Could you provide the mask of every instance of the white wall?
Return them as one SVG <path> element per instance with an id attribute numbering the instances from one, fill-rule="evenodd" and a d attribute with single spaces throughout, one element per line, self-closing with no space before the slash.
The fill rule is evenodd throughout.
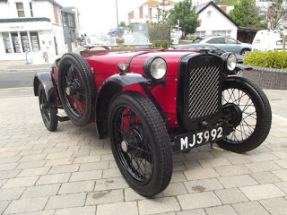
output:
<path id="1" fill-rule="evenodd" d="M 228 19 L 216 9 L 212 6 L 210 5 L 203 11 L 199 14 L 199 20 L 201 20 L 201 23 L 200 27 L 197 28 L 196 31 L 206 31 L 206 35 L 212 35 L 212 31 L 215 31 L 230 30 L 231 32 L 230 36 L 233 38 L 237 39 L 237 26 L 236 26 Z M 209 10 L 211 12 L 211 16 L 209 19 L 208 14 Z"/>

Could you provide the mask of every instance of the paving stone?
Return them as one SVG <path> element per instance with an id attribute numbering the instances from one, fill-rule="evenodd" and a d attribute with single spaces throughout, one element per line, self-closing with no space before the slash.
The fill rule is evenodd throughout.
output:
<path id="1" fill-rule="evenodd" d="M 75 158 L 74 163 L 88 163 L 93 162 L 100 161 L 100 156 L 96 155 L 95 156 L 91 156 L 79 157 Z"/>
<path id="2" fill-rule="evenodd" d="M 236 175 L 238 176 L 233 176 L 221 177 L 217 179 L 222 183 L 225 188 L 231 188 L 245 186 L 257 185 L 258 183 L 253 178 L 248 175 Z"/>
<path id="3" fill-rule="evenodd" d="M 49 175 L 41 176 L 37 182 L 36 184 L 38 185 L 47 184 L 56 184 L 68 182 L 69 179 L 71 175 L 70 173 L 62 173 L 64 174 L 59 174 Z"/>
<path id="4" fill-rule="evenodd" d="M 187 179 L 190 180 L 197 180 L 201 179 L 214 178 L 218 176 L 218 175 L 214 169 L 210 168 L 198 168 L 196 169 L 195 169 L 184 171 L 184 173 Z"/>
<path id="5" fill-rule="evenodd" d="M 49 174 L 53 174 L 66 173 L 75 172 L 79 170 L 79 164 L 71 164 L 73 165 L 68 165 L 54 166 L 50 169 Z"/>
<path id="6" fill-rule="evenodd" d="M 275 160 L 278 158 L 270 152 L 265 152 L 267 153 L 256 153 L 255 155 L 255 153 L 248 157 L 252 162 L 256 162 L 267 161 Z"/>
<path id="7" fill-rule="evenodd" d="M 258 172 L 260 173 L 255 173 L 251 174 L 252 177 L 261 184 L 266 184 L 279 182 L 282 180 L 276 176 L 272 173 L 270 172 Z"/>
<path id="8" fill-rule="evenodd" d="M 229 205 L 223 205 L 225 206 L 220 206 L 208 208 L 206 208 L 206 211 L 208 215 L 219 215 L 217 214 L 224 215 L 237 215 L 236 211 Z"/>
<path id="9" fill-rule="evenodd" d="M 67 165 L 72 164 L 73 160 L 74 159 L 68 158 L 63 158 L 65 159 L 60 159 L 48 160 L 46 164 L 44 165 L 47 166 L 52 166 Z"/>
<path id="10" fill-rule="evenodd" d="M 183 172 L 173 172 L 172 175 L 171 181 L 170 181 L 171 183 L 178 182 L 182 182 L 187 181 L 187 180 Z"/>
<path id="11" fill-rule="evenodd" d="M 287 159 L 283 160 L 275 160 L 274 162 L 283 168 L 285 168 L 286 170 L 287 166 Z"/>
<path id="12" fill-rule="evenodd" d="M 57 209 L 55 214 L 53 215 L 95 215 L 96 213 L 96 206 L 86 206 L 84 207 L 78 207 L 62 209 Z"/>
<path id="13" fill-rule="evenodd" d="M 200 152 L 196 151 L 198 152 L 191 152 L 187 154 L 184 154 L 184 156 L 185 156 L 187 160 L 192 161 L 194 161 L 206 159 L 214 159 L 214 157 L 211 152 Z"/>
<path id="14" fill-rule="evenodd" d="M 264 215 L 269 215 L 269 214 L 265 208 L 261 206 L 261 204 L 256 201 L 251 201 L 253 202 L 246 202 L 233 204 L 233 206 L 239 215 L 247 215 L 245 214 L 252 215 L 259 215 L 257 214 Z"/>
<path id="15" fill-rule="evenodd" d="M 111 169 L 107 169 L 103 170 L 103 177 L 101 178 L 109 178 L 120 177 L 122 176 L 118 168 L 113 168 Z"/>
<path id="16" fill-rule="evenodd" d="M 38 176 L 33 176 L 35 177 L 22 177 L 10 179 L 3 185 L 2 189 L 14 188 L 18 187 L 33 186 L 36 182 L 38 180 Z"/>
<path id="17" fill-rule="evenodd" d="M 32 168 L 43 167 L 46 163 L 46 161 L 31 161 L 29 162 L 23 162 L 18 165 L 20 166 L 17 166 L 17 169 L 28 169 Z"/>
<path id="18" fill-rule="evenodd" d="M 275 185 L 287 194 L 287 181 L 283 181 L 285 182 L 275 183 Z"/>
<path id="19" fill-rule="evenodd" d="M 286 181 L 287 181 L 287 169 L 285 169 L 281 170 L 273 171 L 272 173 L 281 179 L 281 180 Z"/>
<path id="20" fill-rule="evenodd" d="M 72 156 L 72 152 L 68 152 L 64 151 L 66 152 L 59 152 L 53 153 L 49 153 L 46 158 L 48 160 L 58 159 L 71 158 Z"/>
<path id="21" fill-rule="evenodd" d="M 128 188 L 124 189 L 124 198 L 126 202 L 127 202 L 138 200 L 142 200 L 146 199 L 146 198 L 142 196 L 137 193 L 131 188 Z"/>
<path id="22" fill-rule="evenodd" d="M 234 154 L 231 156 L 226 157 L 226 158 L 231 164 L 238 165 L 244 164 L 251 163 L 251 160 L 247 157 L 249 156 L 243 155 Z"/>
<path id="23" fill-rule="evenodd" d="M 20 177 L 35 176 L 46 175 L 48 172 L 50 168 L 51 167 L 41 167 L 39 168 L 25 169 L 24 168 L 18 176 Z"/>
<path id="24" fill-rule="evenodd" d="M 187 168 L 182 161 L 178 162 L 173 162 L 173 172 L 176 172 L 186 170 Z"/>
<path id="25" fill-rule="evenodd" d="M 85 163 L 80 165 L 80 167 L 79 171 L 87 171 L 101 169 L 108 169 L 109 165 L 109 161 L 97 161 L 99 162 Z"/>
<path id="26" fill-rule="evenodd" d="M 104 179 L 96 180 L 95 191 L 101 191 L 117 189 L 121 189 L 129 187 L 125 180 L 122 178 L 115 178 L 111 179 Z"/>
<path id="27" fill-rule="evenodd" d="M 23 192 L 24 192 L 25 188 L 23 187 L 19 188 L 15 188 L 11 189 L 0 190 L 0 201 L 4 201 L 13 200 L 19 199 Z"/>
<path id="28" fill-rule="evenodd" d="M 183 210 L 193 209 L 210 207 L 215 206 L 221 205 L 221 203 L 218 197 L 212 192 L 203 192 L 205 193 L 192 194 L 180 195 L 178 196 L 178 200 Z"/>
<path id="29" fill-rule="evenodd" d="M 0 214 L 4 214 L 2 213 L 5 211 L 7 207 L 10 203 L 10 201 L 1 201 L 0 204 Z"/>
<path id="30" fill-rule="evenodd" d="M 264 172 L 276 170 L 281 169 L 281 167 L 274 162 L 272 161 L 266 161 L 262 162 L 258 162 L 249 164 L 246 164 L 246 165 L 251 171 L 255 173 L 260 172 Z"/>
<path id="31" fill-rule="evenodd" d="M 212 158 L 214 159 L 209 159 L 199 160 L 199 164 L 200 163 L 202 167 L 207 168 L 218 167 L 223 166 L 227 166 L 232 164 L 225 158 Z"/>
<path id="32" fill-rule="evenodd" d="M 90 193 L 88 194 L 86 202 L 86 205 L 94 205 L 105 204 L 109 203 L 122 202 L 123 200 L 123 190 L 121 189 L 117 190 L 113 190 L 101 191 Z"/>
<path id="33" fill-rule="evenodd" d="M 240 190 L 251 200 L 258 200 L 271 198 L 282 197 L 286 195 L 286 194 L 273 184 L 268 184 L 264 185 L 260 185 L 247 187 L 241 187 Z"/>
<path id="34" fill-rule="evenodd" d="M 4 214 L 20 213 L 37 211 L 41 211 L 45 206 L 48 199 L 47 197 L 41 197 L 39 198 L 21 199 L 20 200 L 12 201 L 11 203 L 4 212 Z"/>
<path id="35" fill-rule="evenodd" d="M 140 214 L 152 214 L 165 213 L 175 211 L 179 211 L 180 209 L 180 207 L 175 197 L 166 197 L 164 198 L 157 198 L 150 200 L 142 200 L 138 201 L 139 213 Z"/>
<path id="36" fill-rule="evenodd" d="M 34 212 L 22 213 L 16 215 L 54 215 L 55 214 L 55 210 L 47 210 L 45 211 L 36 211 Z"/>
<path id="37" fill-rule="evenodd" d="M 97 208 L 97 215 L 113 215 L 117 214 L 134 215 L 138 215 L 138 211 L 137 204 L 136 202 L 121 202 L 117 203 L 108 204 L 98 205 Z"/>
<path id="38" fill-rule="evenodd" d="M 176 212 L 176 215 L 206 215 L 205 211 L 203 210 L 205 209 L 196 209 L 192 210 L 188 210 Z"/>
<path id="39" fill-rule="evenodd" d="M 16 177 L 20 172 L 22 170 L 8 170 L 6 171 L 0 171 L 0 179 L 7 179 Z"/>
<path id="40" fill-rule="evenodd" d="M 186 194 L 188 193 L 187 190 L 182 182 L 178 182 L 180 183 L 170 183 L 167 188 L 163 191 L 163 196 L 172 196 Z"/>
<path id="41" fill-rule="evenodd" d="M 217 179 L 202 179 L 204 180 L 200 180 L 184 182 L 185 185 L 189 193 L 200 193 L 215 190 L 223 189 L 223 187 L 219 182 Z"/>
<path id="42" fill-rule="evenodd" d="M 231 204 L 235 203 L 248 201 L 248 199 L 246 197 L 239 189 L 235 188 L 233 188 L 229 189 L 219 190 L 215 191 L 216 194 L 220 199 L 223 203 L 224 204 Z"/>
<path id="43" fill-rule="evenodd" d="M 56 195 L 60 187 L 60 185 L 58 184 L 54 185 L 50 185 L 36 186 L 28 187 L 25 191 L 21 198 L 29 198 L 40 197 Z"/>
<path id="44" fill-rule="evenodd" d="M 59 191 L 59 194 L 75 193 L 86 192 L 90 192 L 94 190 L 95 182 L 93 181 L 84 181 L 82 182 L 78 182 L 66 183 L 62 184 L 62 185 Z"/>
<path id="45" fill-rule="evenodd" d="M 16 168 L 19 164 L 20 163 L 7 163 L 5 164 L 0 164 L 0 170 L 4 171 L 7 170 L 12 170 Z"/>
<path id="46" fill-rule="evenodd" d="M 112 154 L 113 153 L 108 153 L 110 154 L 105 154 L 101 155 L 101 161 L 107 161 L 114 160 L 114 158 Z"/>
<path id="47" fill-rule="evenodd" d="M 220 176 L 229 176 L 242 175 L 251 173 L 251 172 L 248 168 L 243 165 L 233 165 L 231 166 L 227 166 L 217 167 L 215 168 L 216 172 L 218 172 Z"/>
<path id="48" fill-rule="evenodd" d="M 91 171 L 87 171 L 77 172 L 72 173 L 72 175 L 70 179 L 71 182 L 76 181 L 93 180 L 100 179 L 102 176 L 102 170 L 95 170 Z"/>
<path id="49" fill-rule="evenodd" d="M 46 209 L 52 209 L 65 208 L 76 207 L 80 207 L 84 205 L 86 197 L 86 194 L 71 194 L 67 195 L 62 195 L 54 196 L 50 197 L 50 198 L 45 208 Z"/>
<path id="50" fill-rule="evenodd" d="M 286 215 L 287 213 L 287 200 L 282 198 L 275 198 L 271 199 L 261 200 L 260 202 L 271 214 L 282 215 Z"/>
<path id="51" fill-rule="evenodd" d="M 35 161 L 40 160 L 44 160 L 47 155 L 45 154 L 40 154 L 36 155 L 30 155 L 22 157 L 20 161 L 19 162 Z"/>

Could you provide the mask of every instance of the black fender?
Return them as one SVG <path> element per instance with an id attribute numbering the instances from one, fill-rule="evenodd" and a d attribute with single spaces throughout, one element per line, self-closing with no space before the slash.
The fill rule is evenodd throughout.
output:
<path id="1" fill-rule="evenodd" d="M 38 96 L 38 92 L 39 84 L 43 84 L 42 85 L 44 88 L 46 96 L 50 104 L 56 104 L 56 96 L 55 87 L 53 81 L 51 72 L 39 72 L 35 75 L 33 83 L 34 89 L 34 95 L 37 96 Z"/>
<path id="2" fill-rule="evenodd" d="M 136 84 L 147 83 L 151 82 L 151 80 L 139 74 L 130 73 L 126 73 L 121 75 L 117 74 L 113 75 L 106 79 L 102 84 L 99 90 L 97 99 L 96 100 L 95 110 L 96 122 L 97 132 L 98 136 L 100 139 L 104 138 L 107 134 L 107 122 L 108 110 L 109 104 L 112 98 L 112 97 L 121 92 L 123 88 L 129 85 Z"/>

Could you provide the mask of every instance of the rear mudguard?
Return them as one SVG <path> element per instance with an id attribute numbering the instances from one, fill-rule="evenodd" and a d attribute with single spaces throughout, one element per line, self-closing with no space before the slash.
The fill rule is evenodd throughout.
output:
<path id="1" fill-rule="evenodd" d="M 40 72 L 35 75 L 33 83 L 34 89 L 34 95 L 37 96 L 38 96 L 38 89 L 40 84 L 44 87 L 45 93 L 49 103 L 52 104 L 56 104 L 56 96 L 55 87 L 52 79 L 52 75 L 51 72 Z"/>
<path id="2" fill-rule="evenodd" d="M 116 94 L 121 92 L 125 90 L 126 87 L 137 84 L 139 86 L 137 87 L 133 87 L 133 89 L 137 89 L 135 88 L 141 89 L 140 84 L 143 83 L 147 83 L 147 84 L 152 82 L 151 80 L 139 74 L 127 73 L 125 74 L 120 74 L 122 75 L 117 74 L 110 77 L 105 80 L 102 84 L 99 90 L 97 99 L 96 100 L 96 109 L 95 113 L 97 132 L 99 138 L 101 139 L 105 137 L 107 133 L 107 126 L 108 110 L 109 104 L 111 100 Z"/>

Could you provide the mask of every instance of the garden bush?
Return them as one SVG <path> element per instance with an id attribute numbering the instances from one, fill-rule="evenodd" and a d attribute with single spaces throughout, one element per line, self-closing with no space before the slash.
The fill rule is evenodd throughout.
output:
<path id="1" fill-rule="evenodd" d="M 286 51 L 282 51 L 280 52 L 276 50 L 274 51 L 266 51 L 258 52 L 260 51 L 248 52 L 245 56 L 243 62 L 244 64 L 257 66 L 264 67 L 282 69 L 287 69 L 287 53 Z"/>
<path id="2" fill-rule="evenodd" d="M 153 41 L 152 44 L 153 44 L 153 48 L 160 48 L 167 49 L 172 45 L 172 41 Z"/>

